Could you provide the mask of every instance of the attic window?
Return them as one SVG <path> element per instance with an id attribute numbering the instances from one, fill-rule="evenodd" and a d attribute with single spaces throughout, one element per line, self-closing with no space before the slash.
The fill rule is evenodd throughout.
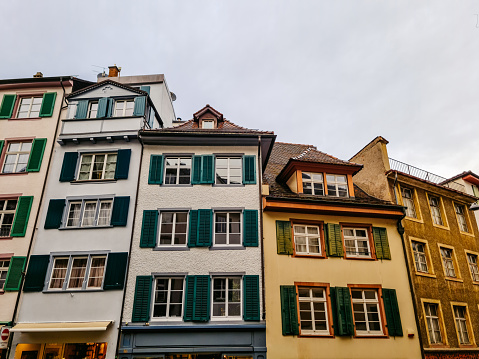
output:
<path id="1" fill-rule="evenodd" d="M 202 120 L 202 129 L 214 129 L 215 125 L 215 124 L 214 120 Z"/>

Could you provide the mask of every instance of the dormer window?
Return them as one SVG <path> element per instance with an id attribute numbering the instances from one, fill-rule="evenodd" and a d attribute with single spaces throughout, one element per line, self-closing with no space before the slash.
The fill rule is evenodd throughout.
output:
<path id="1" fill-rule="evenodd" d="M 211 120 L 207 119 L 209 120 L 202 120 L 202 129 L 214 129 L 215 123 L 215 122 L 212 118 Z"/>
<path id="2" fill-rule="evenodd" d="M 98 102 L 96 101 L 91 101 L 89 104 L 88 113 L 87 118 L 95 118 L 97 117 L 98 107 Z"/>
<path id="3" fill-rule="evenodd" d="M 126 100 L 117 100 L 115 101 L 114 114 L 115 117 L 125 117 L 132 116 L 134 111 L 134 101 L 133 99 L 130 99 Z"/>
<path id="4" fill-rule="evenodd" d="M 348 180 L 346 175 L 331 174 L 325 173 L 305 172 L 301 172 L 302 188 L 302 193 L 311 195 L 337 197 L 349 197 L 348 188 Z"/>
<path id="5" fill-rule="evenodd" d="M 303 193 L 306 194 L 319 195 L 324 196 L 324 187 L 323 174 L 319 173 L 306 172 L 302 172 L 303 189 Z"/>
<path id="6" fill-rule="evenodd" d="M 348 188 L 347 179 L 345 175 L 326 174 L 327 186 L 327 196 L 344 197 L 348 197 Z"/>

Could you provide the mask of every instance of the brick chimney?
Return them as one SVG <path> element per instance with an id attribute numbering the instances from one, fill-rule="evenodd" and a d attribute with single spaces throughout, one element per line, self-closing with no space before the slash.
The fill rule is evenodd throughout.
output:
<path id="1" fill-rule="evenodd" d="M 109 66 L 109 73 L 108 77 L 118 77 L 121 70 L 121 66 L 119 69 L 116 64 L 113 66 Z"/>

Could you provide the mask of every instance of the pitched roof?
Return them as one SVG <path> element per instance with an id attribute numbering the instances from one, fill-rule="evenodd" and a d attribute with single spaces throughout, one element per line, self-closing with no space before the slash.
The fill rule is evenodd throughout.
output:
<path id="1" fill-rule="evenodd" d="M 96 83 L 95 83 L 80 90 L 67 95 L 67 97 L 74 97 L 78 95 L 92 90 L 99 87 L 109 84 L 137 93 L 143 95 L 148 95 L 148 93 L 142 90 L 111 80 L 107 80 Z"/>
<path id="2" fill-rule="evenodd" d="M 317 150 L 316 147 L 311 146 L 305 150 L 300 154 L 290 158 L 297 161 L 321 163 L 336 164 L 352 166 L 362 166 L 355 163 L 341 160 L 335 157 L 325 153 Z"/>
<path id="3" fill-rule="evenodd" d="M 206 129 L 200 128 L 198 122 L 192 119 L 186 122 L 175 127 L 171 127 L 155 130 L 164 133 L 206 133 L 212 133 L 210 134 L 219 133 L 229 133 L 262 134 L 273 134 L 273 131 L 263 131 L 250 129 L 243 127 L 237 125 L 233 123 L 226 119 L 218 123 L 217 127 L 213 129 Z"/>
<path id="4" fill-rule="evenodd" d="M 447 179 L 446 180 L 439 183 L 440 185 L 445 184 L 453 181 L 460 178 L 463 179 L 465 178 L 463 177 L 471 176 L 476 178 L 479 179 L 479 176 L 473 172 L 469 170 L 470 171 L 465 171 L 457 175 Z"/>

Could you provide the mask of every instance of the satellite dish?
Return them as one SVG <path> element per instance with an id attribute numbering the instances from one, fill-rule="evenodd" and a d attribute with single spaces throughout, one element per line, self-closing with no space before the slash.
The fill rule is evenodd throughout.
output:
<path id="1" fill-rule="evenodd" d="M 172 101 L 176 101 L 177 97 L 176 96 L 173 92 L 170 92 L 170 93 L 172 100 Z"/>

